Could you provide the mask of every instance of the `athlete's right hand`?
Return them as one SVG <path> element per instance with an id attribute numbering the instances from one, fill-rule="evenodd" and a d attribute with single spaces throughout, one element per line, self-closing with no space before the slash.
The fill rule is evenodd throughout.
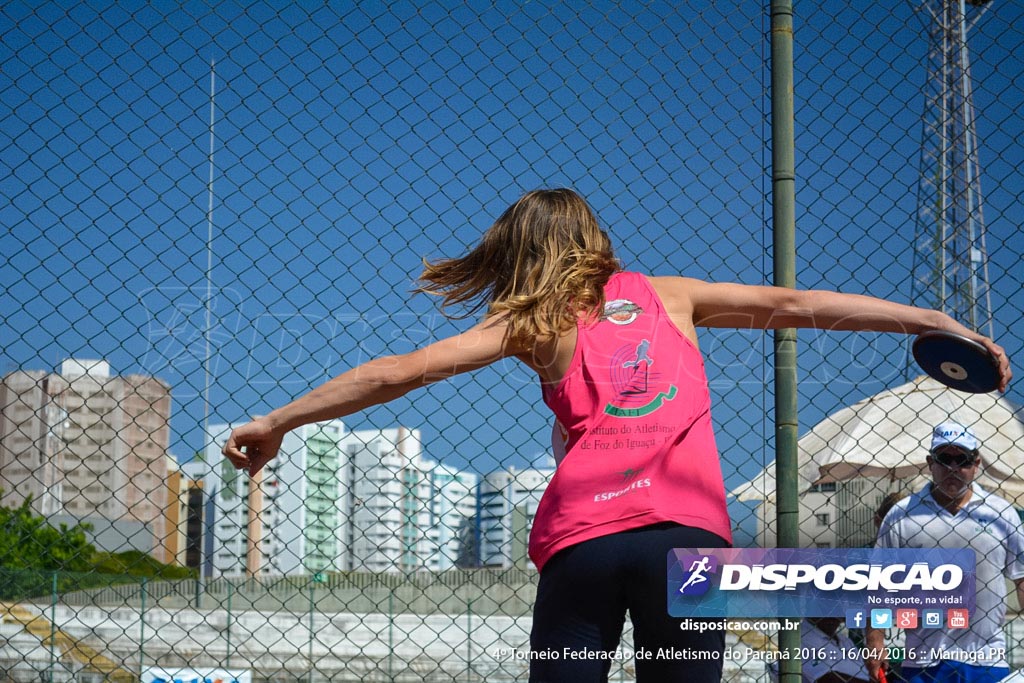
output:
<path id="1" fill-rule="evenodd" d="M 247 469 L 250 476 L 254 476 L 258 472 L 272 459 L 276 456 L 280 448 L 285 433 L 278 430 L 264 418 L 259 418 L 232 431 L 225 445 L 222 450 L 222 454 L 229 460 L 236 469 Z"/>

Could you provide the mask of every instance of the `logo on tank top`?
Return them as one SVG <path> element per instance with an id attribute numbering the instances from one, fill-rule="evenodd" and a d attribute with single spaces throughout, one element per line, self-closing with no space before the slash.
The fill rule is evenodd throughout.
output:
<path id="1" fill-rule="evenodd" d="M 601 320 L 607 320 L 617 325 L 628 325 L 637 319 L 637 317 L 643 313 L 643 309 L 638 305 L 633 302 L 626 299 L 617 299 L 605 303 L 604 310 Z"/>
<path id="2" fill-rule="evenodd" d="M 670 385 L 666 391 L 660 391 L 660 374 L 652 369 L 655 364 L 651 351 L 651 342 L 644 338 L 639 344 L 620 347 L 611 359 L 610 372 L 612 384 L 616 392 L 616 398 L 605 406 L 604 412 L 615 417 L 641 417 L 657 411 L 665 402 L 674 399 L 677 393 L 676 385 Z"/>
<path id="3" fill-rule="evenodd" d="M 643 468 L 635 470 L 631 468 L 627 468 L 627 469 L 617 473 L 622 475 L 624 481 L 628 481 L 638 476 L 643 472 Z"/>
<path id="4" fill-rule="evenodd" d="M 644 468 L 635 471 L 631 468 L 621 472 L 615 473 L 622 476 L 622 481 L 619 488 L 615 490 L 600 492 L 594 495 L 593 500 L 594 503 L 600 503 L 616 499 L 642 489 L 651 487 L 652 483 L 650 478 L 638 478 Z"/>

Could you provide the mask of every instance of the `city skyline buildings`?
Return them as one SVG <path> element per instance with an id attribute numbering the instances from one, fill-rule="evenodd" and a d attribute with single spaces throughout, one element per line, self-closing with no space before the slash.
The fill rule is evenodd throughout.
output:
<path id="1" fill-rule="evenodd" d="M 146 550 L 155 553 L 162 544 L 166 520 L 168 467 L 167 456 L 170 437 L 171 387 L 163 381 L 143 374 L 113 375 L 106 360 L 64 359 L 58 371 L 20 370 L 5 374 L 0 385 L 0 489 L 4 489 L 1 504 L 13 508 L 31 496 L 33 512 L 45 516 L 65 515 L 71 518 L 142 523 L 153 537 Z"/>
<path id="2" fill-rule="evenodd" d="M 287 434 L 278 456 L 265 467 L 261 486 L 263 503 L 260 508 L 260 574 L 318 573 L 328 571 L 441 571 L 459 566 L 476 566 L 480 561 L 474 552 L 479 534 L 479 475 L 456 469 L 424 456 L 420 430 L 403 427 L 347 431 L 341 419 L 303 426 Z M 183 465 L 183 471 L 210 493 L 206 511 L 214 517 L 204 524 L 211 537 L 203 563 L 203 573 L 214 576 L 244 573 L 248 535 L 248 490 L 241 484 L 248 478 L 220 456 L 220 451 L 233 425 L 219 424 L 210 426 L 211 439 L 203 458 Z"/>
<path id="3" fill-rule="evenodd" d="M 101 529 L 103 550 L 140 549 L 167 563 L 197 567 L 197 549 L 209 574 L 243 572 L 246 560 L 248 477 L 222 458 L 219 451 L 232 426 L 225 423 L 210 426 L 211 441 L 202 456 L 181 464 L 167 446 L 172 388 L 158 378 L 139 375 L 116 376 L 105 360 L 74 358 L 63 360 L 57 370 L 16 370 L 5 375 L 0 386 L 0 480 L 8 490 L 1 504 L 13 507 L 31 495 L 34 512 L 51 520 L 112 521 Z M 425 456 L 421 430 L 402 427 L 348 431 L 341 419 L 295 429 L 284 439 L 282 455 L 267 465 L 261 487 L 265 503 L 260 516 L 264 531 L 260 539 L 263 574 L 288 574 L 304 571 L 440 571 L 459 566 L 512 566 L 525 556 L 526 532 L 521 515 L 529 509 L 530 520 L 543 486 L 544 471 L 497 471 L 482 476 Z M 530 474 L 535 500 L 526 503 L 519 481 Z M 516 500 L 498 500 L 507 493 Z"/>

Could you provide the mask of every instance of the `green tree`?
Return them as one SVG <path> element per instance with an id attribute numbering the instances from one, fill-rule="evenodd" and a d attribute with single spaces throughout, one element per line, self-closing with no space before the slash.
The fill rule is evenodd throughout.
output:
<path id="1" fill-rule="evenodd" d="M 55 572 L 62 574 L 85 572 L 90 568 L 95 549 L 88 541 L 86 533 L 91 528 L 84 524 L 52 526 L 45 518 L 32 514 L 30 496 L 17 508 L 0 507 L 0 599 L 12 599 L 46 594 L 52 590 L 52 583 Z"/>
<path id="2" fill-rule="evenodd" d="M 45 518 L 32 513 L 30 497 L 17 508 L 0 507 L 0 600 L 15 599 L 45 595 L 52 591 L 55 577 L 59 593 L 119 583 L 136 583 L 140 578 L 177 579 L 195 576 L 194 570 L 162 563 L 143 552 L 129 551 L 119 553 L 99 552 L 88 540 L 87 532 L 92 530 L 91 525 L 83 523 L 54 526 Z"/>
<path id="3" fill-rule="evenodd" d="M 58 527 L 51 526 L 45 518 L 34 515 L 30 507 L 31 501 L 30 496 L 17 508 L 0 508 L 0 567 L 7 569 L 25 569 L 80 572 L 89 570 L 96 549 L 88 542 L 86 534 L 92 527 L 80 523 L 70 527 L 63 523 Z"/>

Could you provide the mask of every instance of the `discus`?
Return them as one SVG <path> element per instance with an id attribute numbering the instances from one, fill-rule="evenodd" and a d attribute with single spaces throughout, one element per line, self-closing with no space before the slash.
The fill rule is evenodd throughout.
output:
<path id="1" fill-rule="evenodd" d="M 928 375 L 954 390 L 972 393 L 988 393 L 998 388 L 1000 381 L 998 362 L 985 346 L 980 343 L 958 334 L 946 331 L 935 330 L 921 333 L 912 344 L 912 350 L 915 360 Z"/>

